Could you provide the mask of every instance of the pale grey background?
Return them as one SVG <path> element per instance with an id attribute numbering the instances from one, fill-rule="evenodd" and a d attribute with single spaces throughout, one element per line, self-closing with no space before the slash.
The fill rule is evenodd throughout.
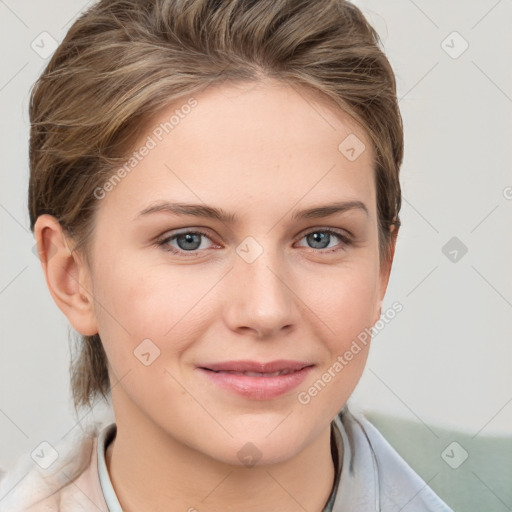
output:
<path id="1" fill-rule="evenodd" d="M 460 429 L 472 435 L 510 435 L 512 422 L 512 242 L 511 231 L 512 209 L 512 67 L 512 4 L 511 0 L 453 1 L 397 0 L 384 2 L 362 0 L 356 1 L 383 38 L 384 48 L 396 72 L 406 146 L 402 177 L 403 193 L 402 226 L 384 310 L 397 300 L 403 304 L 403 311 L 375 337 L 367 368 L 352 399 L 354 407 L 383 412 L 424 424 Z M 28 174 L 28 89 L 47 62 L 30 47 L 44 30 L 59 42 L 81 10 L 90 3 L 74 0 L 54 0 L 50 2 L 0 0 L 0 38 L 2 53 L 0 84 L 1 161 L 0 214 L 1 237 L 0 268 L 0 316 L 1 341 L 0 364 L 0 467 L 8 468 L 19 455 L 27 456 L 42 440 L 57 441 L 77 427 L 70 399 L 68 367 L 69 349 L 67 320 L 55 305 L 46 287 L 30 231 L 26 205 Z M 468 252 L 454 263 L 441 250 L 455 236 L 468 247 Z M 462 40 L 449 35 L 456 30 L 470 46 L 457 59 L 447 54 L 461 48 Z M 101 418 L 109 413 L 101 407 L 93 413 Z M 90 422 L 91 414 L 80 421 Z"/>

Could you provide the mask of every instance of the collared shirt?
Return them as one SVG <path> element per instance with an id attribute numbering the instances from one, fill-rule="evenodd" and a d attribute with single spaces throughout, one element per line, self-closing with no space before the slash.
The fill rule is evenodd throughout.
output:
<path id="1" fill-rule="evenodd" d="M 375 428 L 363 415 L 354 416 L 346 405 L 331 423 L 331 450 L 335 468 L 335 476 L 332 492 L 322 512 L 437 512 L 453 512 L 408 465 Z M 115 438 L 117 428 L 115 422 L 105 426 L 96 425 L 75 449 L 70 451 L 50 473 L 34 465 L 28 468 L 21 466 L 0 480 L 0 512 L 99 512 L 122 512 L 106 466 L 105 453 L 109 443 Z M 26 470 L 25 476 L 20 475 Z"/>

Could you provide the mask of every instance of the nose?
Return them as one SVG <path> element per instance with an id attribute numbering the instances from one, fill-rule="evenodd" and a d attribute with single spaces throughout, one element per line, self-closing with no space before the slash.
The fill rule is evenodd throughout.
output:
<path id="1" fill-rule="evenodd" d="M 277 256 L 264 249 L 262 254 L 253 261 L 249 262 L 239 255 L 236 256 L 233 270 L 229 274 L 230 281 L 228 285 L 229 290 L 224 313 L 226 322 L 231 330 L 251 335 L 259 339 L 266 339 L 281 335 L 295 328 L 299 317 L 298 300 L 293 291 L 293 284 L 290 277 L 291 273 L 285 271 L 285 265 Z"/>

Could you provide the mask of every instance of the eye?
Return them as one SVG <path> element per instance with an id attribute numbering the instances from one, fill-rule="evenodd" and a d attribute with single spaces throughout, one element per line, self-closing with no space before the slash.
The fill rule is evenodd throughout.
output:
<path id="1" fill-rule="evenodd" d="M 156 241 L 156 245 L 173 254 L 182 255 L 186 257 L 197 257 L 201 251 L 204 251 L 214 245 L 208 233 L 198 229 L 175 233 Z M 306 239 L 310 249 L 315 249 L 323 253 L 330 253 L 345 249 L 353 243 L 349 237 L 339 232 L 329 228 L 318 228 L 303 235 L 301 239 Z M 209 241 L 213 244 L 205 246 L 203 243 L 204 239 Z M 342 242 L 332 245 L 336 238 Z"/>
<path id="2" fill-rule="evenodd" d="M 309 244 L 311 244 L 310 248 L 320 250 L 320 252 L 325 252 L 329 253 L 344 249 L 352 244 L 352 240 L 343 234 L 330 228 L 320 229 L 316 229 L 305 234 L 302 238 L 305 238 Z M 334 238 L 341 240 L 341 244 L 334 245 L 330 245 Z"/>
<path id="3" fill-rule="evenodd" d="M 202 250 L 206 250 L 201 240 L 205 238 L 212 241 L 206 232 L 199 230 L 195 230 L 193 231 L 185 231 L 168 236 L 156 242 L 156 245 L 171 253 L 189 256 L 197 256 L 198 251 Z M 170 245 L 174 243 L 177 245 Z"/>

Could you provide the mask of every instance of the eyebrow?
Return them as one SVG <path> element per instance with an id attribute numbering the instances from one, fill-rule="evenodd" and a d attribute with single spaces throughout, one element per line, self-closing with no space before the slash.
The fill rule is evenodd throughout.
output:
<path id="1" fill-rule="evenodd" d="M 147 207 L 136 215 L 135 219 L 151 214 L 163 212 L 178 215 L 187 215 L 201 217 L 212 218 L 228 224 L 234 224 L 238 220 L 235 214 L 226 212 L 222 209 L 202 204 L 194 204 L 164 201 Z M 361 201 L 357 200 L 349 201 L 335 202 L 324 205 L 297 211 L 292 215 L 292 220 L 298 220 L 316 218 L 324 218 L 339 213 L 356 210 L 362 211 L 369 217 L 369 211 L 365 204 Z"/>

